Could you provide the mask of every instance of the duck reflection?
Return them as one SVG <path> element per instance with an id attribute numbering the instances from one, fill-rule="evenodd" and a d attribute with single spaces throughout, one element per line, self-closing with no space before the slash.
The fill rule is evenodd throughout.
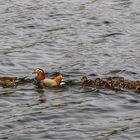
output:
<path id="1" fill-rule="evenodd" d="M 49 90 L 47 87 L 47 89 L 45 88 L 35 87 L 35 91 L 37 92 L 37 104 L 42 107 L 45 108 L 49 108 L 53 107 L 58 108 L 65 106 L 69 105 L 68 104 L 66 100 L 65 102 L 65 97 L 63 93 L 64 93 L 64 90 L 63 89 L 59 89 L 57 88 L 53 90 Z"/>
<path id="2" fill-rule="evenodd" d="M 43 88 L 41 86 L 37 86 L 36 85 L 35 90 L 38 94 L 38 96 L 37 101 L 39 105 L 43 105 L 43 107 L 48 107 L 48 106 L 45 94 L 43 93 L 45 92 Z"/>

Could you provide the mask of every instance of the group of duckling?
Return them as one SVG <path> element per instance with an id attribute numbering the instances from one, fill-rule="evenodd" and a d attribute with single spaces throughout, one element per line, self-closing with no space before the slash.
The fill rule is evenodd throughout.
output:
<path id="1" fill-rule="evenodd" d="M 27 76 L 25 77 L 0 77 L 0 85 L 5 88 L 9 87 L 13 87 L 24 82 Z"/>
<path id="2" fill-rule="evenodd" d="M 134 90 L 139 93 L 140 93 L 140 81 L 138 80 L 133 82 L 129 81 L 123 77 L 108 77 L 104 79 L 98 78 L 93 79 L 95 80 L 90 79 L 86 76 L 83 76 L 81 79 L 81 80 L 84 85 L 91 86 L 100 87 L 104 87 L 113 89 L 117 88 L 122 89 Z"/>
<path id="3" fill-rule="evenodd" d="M 131 82 L 127 80 L 123 77 L 108 77 L 104 79 L 99 78 L 93 79 L 95 80 L 90 79 L 86 76 L 83 76 L 81 79 L 82 84 L 89 86 L 101 87 L 112 88 L 110 89 L 118 88 L 122 89 L 122 88 L 135 90 L 136 92 L 140 93 L 140 82 L 139 80 L 132 82 Z M 33 74 L 35 74 L 35 78 L 34 78 L 37 82 L 37 83 L 41 84 L 45 86 L 52 87 L 61 87 L 62 85 L 68 83 L 62 79 L 64 79 L 62 75 L 59 73 L 52 78 L 46 78 L 46 75 L 43 69 L 39 68 L 38 68 L 34 70 L 33 69 Z M 27 76 L 25 77 L 0 77 L 0 85 L 5 88 L 8 87 L 13 87 L 19 85 L 17 84 L 26 83 L 27 81 Z M 31 82 L 33 81 L 31 80 L 30 80 Z"/>

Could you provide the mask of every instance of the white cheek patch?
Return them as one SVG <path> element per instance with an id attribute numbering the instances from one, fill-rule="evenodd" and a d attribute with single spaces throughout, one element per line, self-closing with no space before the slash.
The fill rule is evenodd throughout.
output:
<path id="1" fill-rule="evenodd" d="M 35 72 L 37 73 L 41 73 L 39 72 L 43 73 L 44 72 L 40 69 L 36 69 Z"/>
<path id="2" fill-rule="evenodd" d="M 38 75 L 36 72 L 35 74 L 36 78 Z"/>

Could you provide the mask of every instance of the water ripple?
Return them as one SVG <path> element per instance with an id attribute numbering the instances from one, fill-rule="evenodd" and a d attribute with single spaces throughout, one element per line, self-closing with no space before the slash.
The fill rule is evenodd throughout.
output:
<path id="1" fill-rule="evenodd" d="M 6 139 L 10 140 L 17 139 L 54 139 L 93 140 L 126 139 L 139 140 L 140 115 L 139 110 L 140 102 L 139 95 L 132 90 L 118 89 L 111 89 L 83 86 L 80 80 L 82 76 L 86 75 L 93 79 L 97 77 L 105 78 L 111 76 L 123 76 L 130 81 L 140 80 L 139 68 L 140 66 L 139 60 L 140 56 L 139 42 L 139 27 L 140 19 L 139 0 L 110 0 L 106 1 L 98 0 L 69 0 L 71 1 L 59 0 L 48 1 L 28 0 L 21 1 L 11 0 L 0 1 L 0 63 L 1 65 L 0 76 L 24 76 L 28 75 L 29 79 L 33 80 L 32 69 L 40 67 L 44 69 L 48 77 L 52 77 L 55 72 L 60 72 L 69 83 L 69 85 L 58 89 L 48 88 L 39 89 L 31 81 L 12 88 L 0 88 L 0 139 Z"/>

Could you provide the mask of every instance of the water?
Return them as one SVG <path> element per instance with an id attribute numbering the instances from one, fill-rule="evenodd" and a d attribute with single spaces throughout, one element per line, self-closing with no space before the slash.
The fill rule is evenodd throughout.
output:
<path id="1" fill-rule="evenodd" d="M 24 76 L 28 75 L 32 80 L 32 69 L 40 67 L 44 69 L 50 74 L 56 71 L 62 72 L 66 80 L 72 80 L 78 83 L 83 75 L 87 75 L 94 79 L 96 75 L 101 77 L 116 76 L 124 76 L 130 80 L 136 80 L 140 79 L 140 15 L 140 1 L 138 0 L 67 0 L 17 0 L 0 0 L 0 76 Z M 84 87 L 80 84 L 73 85 L 58 89 L 54 88 L 37 89 L 32 83 L 28 83 L 12 88 L 4 88 L 0 87 L 0 139 L 15 140 L 54 139 L 63 140 L 139 140 L 140 134 L 140 100 L 139 95 L 133 91 L 124 90 L 98 89 L 91 87 Z"/>

